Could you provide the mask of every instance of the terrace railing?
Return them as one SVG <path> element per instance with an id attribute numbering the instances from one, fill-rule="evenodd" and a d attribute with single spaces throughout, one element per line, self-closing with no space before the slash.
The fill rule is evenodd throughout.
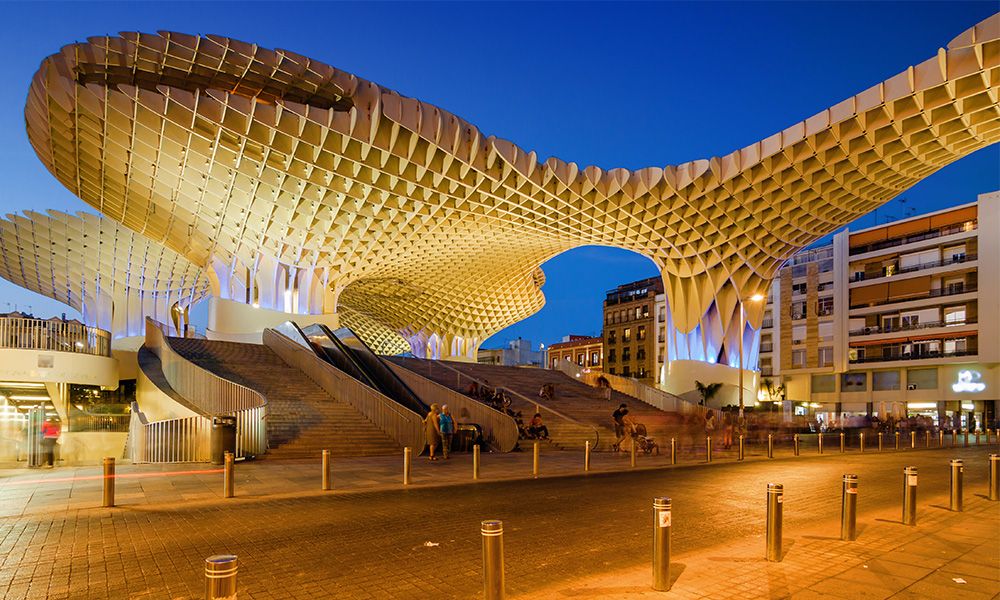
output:
<path id="1" fill-rule="evenodd" d="M 107 357 L 111 357 L 111 335 L 108 331 L 94 327 L 90 327 L 78 322 L 16 317 L 2 317 L 0 321 L 0 348 L 68 352 Z"/>

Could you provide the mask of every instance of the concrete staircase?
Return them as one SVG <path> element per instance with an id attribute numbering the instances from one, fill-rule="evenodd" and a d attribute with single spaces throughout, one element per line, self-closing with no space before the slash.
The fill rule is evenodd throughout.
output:
<path id="1" fill-rule="evenodd" d="M 546 406 L 598 430 L 600 437 L 600 449 L 608 450 L 615 439 L 611 414 L 621 403 L 626 403 L 633 418 L 646 426 L 649 434 L 661 445 L 670 437 L 668 433 L 679 417 L 648 405 L 635 398 L 612 390 L 610 399 L 606 399 L 604 390 L 594 388 L 571 378 L 560 371 L 444 361 L 439 362 L 468 376 L 518 393 L 532 401 L 537 398 Z M 436 368 L 423 359 L 393 357 L 389 359 L 439 383 L 464 393 L 469 380 L 459 384 L 456 374 L 440 365 Z M 587 428 L 554 421 L 546 425 L 556 446 L 581 450 L 592 431 Z M 511 408 L 521 410 L 526 424 L 534 412 L 534 403 L 515 398 Z M 542 385 L 553 384 L 555 392 L 554 400 L 541 400 L 538 395 Z"/>
<path id="2" fill-rule="evenodd" d="M 330 449 L 332 456 L 355 456 L 389 454 L 399 452 L 399 445 L 348 404 L 331 397 L 298 369 L 287 364 L 266 346 L 260 345 L 187 338 L 169 338 L 170 346 L 186 359 L 220 376 L 260 392 L 268 400 L 267 429 L 269 450 L 265 456 L 269 458 L 320 458 L 322 449 Z"/>

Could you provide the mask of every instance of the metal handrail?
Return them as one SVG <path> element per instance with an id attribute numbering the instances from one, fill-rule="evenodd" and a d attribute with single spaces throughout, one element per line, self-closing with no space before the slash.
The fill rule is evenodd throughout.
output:
<path id="1" fill-rule="evenodd" d="M 700 414 L 704 412 L 704 408 L 673 394 L 645 384 L 633 379 L 616 375 L 584 370 L 570 361 L 562 361 L 555 367 L 561 372 L 592 387 L 600 388 L 599 381 L 602 377 L 607 382 L 611 389 L 634 398 L 651 406 L 666 412 L 675 412 L 683 414 Z"/>
<path id="2" fill-rule="evenodd" d="M 348 404 L 401 446 L 422 449 L 425 443 L 422 417 L 379 392 L 359 382 L 316 356 L 314 352 L 274 329 L 265 329 L 263 333 L 263 343 L 288 364 L 300 370 L 330 396 Z"/>
<path id="3" fill-rule="evenodd" d="M 160 359 L 162 372 L 167 383 L 178 394 L 189 402 L 207 417 L 216 416 L 235 416 L 237 420 L 237 457 L 258 455 L 266 452 L 267 446 L 266 426 L 267 400 L 262 394 L 252 389 L 221 377 L 183 357 L 171 347 L 170 340 L 164 333 L 165 326 L 147 317 L 145 346 Z"/>
<path id="4" fill-rule="evenodd" d="M 961 321 L 940 321 L 920 323 L 909 325 L 883 328 L 879 326 L 872 326 L 849 331 L 849 336 L 870 335 L 934 328 L 943 328 L 957 326 L 978 324 L 978 318 L 965 318 Z"/>
<path id="5" fill-rule="evenodd" d="M 387 361 L 387 365 L 426 403 L 435 402 L 448 405 L 456 416 L 456 421 L 479 424 L 483 429 L 483 436 L 493 449 L 499 452 L 511 452 L 518 442 L 518 430 L 516 422 L 510 416 L 483 403 L 472 399 L 456 391 L 446 387 L 400 365 Z"/>
<path id="6" fill-rule="evenodd" d="M 467 379 L 470 383 L 474 382 L 481 387 L 494 387 L 502 390 L 534 406 L 537 412 L 545 411 L 558 418 L 567 422 L 573 426 L 585 428 L 593 431 L 594 439 L 593 438 L 592 448 L 597 449 L 600 439 L 600 431 L 592 425 L 582 422 L 555 409 L 550 408 L 543 403 L 527 397 L 520 393 L 512 389 L 501 386 L 493 386 L 475 377 L 469 375 L 441 361 L 436 361 L 428 360 L 428 370 L 433 369 L 432 365 L 442 367 L 452 372 L 458 376 L 457 383 L 460 389 L 462 386 L 462 378 Z"/>
<path id="7" fill-rule="evenodd" d="M 922 295 L 897 298 L 888 298 L 884 300 L 860 304 L 851 304 L 850 309 L 873 307 L 912 301 L 916 301 L 975 292 L 979 289 L 977 284 L 965 284 L 960 287 L 953 287 L 937 288 L 929 290 Z"/>
<path id="8" fill-rule="evenodd" d="M 87 326 L 82 323 L 19 317 L 1 317 L 0 322 L 0 348 L 38 350 L 68 352 L 107 357 L 111 357 L 111 335 L 108 331 L 94 327 Z"/>
<path id="9" fill-rule="evenodd" d="M 978 260 L 978 255 L 974 253 L 954 256 L 948 259 L 941 259 L 934 261 L 925 262 L 907 267 L 901 267 L 894 269 L 892 274 L 881 273 L 874 275 L 869 279 L 866 272 L 862 271 L 857 272 L 851 279 L 849 283 L 856 283 L 864 281 L 871 281 L 882 278 L 890 278 L 899 275 L 917 272 L 928 269 L 961 264 Z"/>
<path id="10" fill-rule="evenodd" d="M 193 416 L 149 422 L 139 409 L 137 403 L 133 401 L 128 436 L 128 455 L 133 464 L 154 463 L 205 462 L 210 461 L 210 436 L 211 420 L 204 416 Z"/>

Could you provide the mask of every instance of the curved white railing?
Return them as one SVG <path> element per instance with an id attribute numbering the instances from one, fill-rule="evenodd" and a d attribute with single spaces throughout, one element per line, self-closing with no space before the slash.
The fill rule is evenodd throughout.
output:
<path id="1" fill-rule="evenodd" d="M 458 423 L 473 423 L 481 426 L 484 440 L 497 452 L 511 452 L 518 442 L 518 430 L 516 422 L 508 415 L 482 403 L 424 377 L 404 367 L 387 360 L 386 363 L 411 390 L 426 403 L 434 402 L 443 405 L 447 403 Z"/>
<path id="2" fill-rule="evenodd" d="M 675 395 L 645 384 L 633 379 L 601 372 L 596 372 L 583 369 L 569 359 L 565 359 L 556 363 L 556 369 L 575 379 L 593 387 L 600 388 L 605 387 L 637 399 L 649 405 L 664 411 L 685 414 L 699 414 L 703 412 L 704 408 L 689 402 Z M 607 381 L 607 386 L 601 385 L 601 380 Z"/>
<path id="3" fill-rule="evenodd" d="M 162 325 L 151 319 L 146 319 L 146 347 L 159 358 L 164 378 L 170 387 L 206 417 L 219 416 L 235 416 L 237 424 L 236 457 L 242 457 L 263 454 L 268 449 L 265 423 L 267 412 L 267 399 L 255 390 L 223 378 L 197 365 L 178 354 L 170 345 L 169 339 L 164 333 Z"/>
<path id="4" fill-rule="evenodd" d="M 105 330 L 75 322 L 16 317 L 1 317 L 0 322 L 0 348 L 70 352 L 107 357 L 111 357 L 111 333 Z"/>
<path id="5" fill-rule="evenodd" d="M 210 436 L 211 420 L 204 416 L 195 416 L 151 422 L 140 412 L 137 403 L 133 402 L 129 430 L 129 457 L 134 464 L 151 463 L 206 462 L 210 460 Z"/>
<path id="6" fill-rule="evenodd" d="M 265 329 L 263 333 L 263 343 L 288 364 L 300 370 L 332 397 L 350 405 L 382 431 L 402 446 L 422 450 L 424 445 L 423 420 L 421 416 L 375 390 L 371 389 L 322 360 L 308 347 L 274 329 Z"/>

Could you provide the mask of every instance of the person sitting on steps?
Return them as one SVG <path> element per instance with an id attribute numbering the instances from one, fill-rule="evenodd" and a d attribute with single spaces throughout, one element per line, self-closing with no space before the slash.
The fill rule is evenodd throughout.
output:
<path id="1" fill-rule="evenodd" d="M 624 418 L 628 413 L 627 405 L 623 402 L 612 414 L 614 425 L 616 440 L 612 447 L 613 451 L 619 451 L 621 442 L 625 439 L 626 435 L 625 433 Z"/>
<path id="2" fill-rule="evenodd" d="M 540 413 L 535 413 L 535 414 L 530 423 L 528 430 L 529 434 L 530 434 L 537 439 L 543 440 L 547 440 L 549 436 L 548 429 L 544 424 Z"/>

